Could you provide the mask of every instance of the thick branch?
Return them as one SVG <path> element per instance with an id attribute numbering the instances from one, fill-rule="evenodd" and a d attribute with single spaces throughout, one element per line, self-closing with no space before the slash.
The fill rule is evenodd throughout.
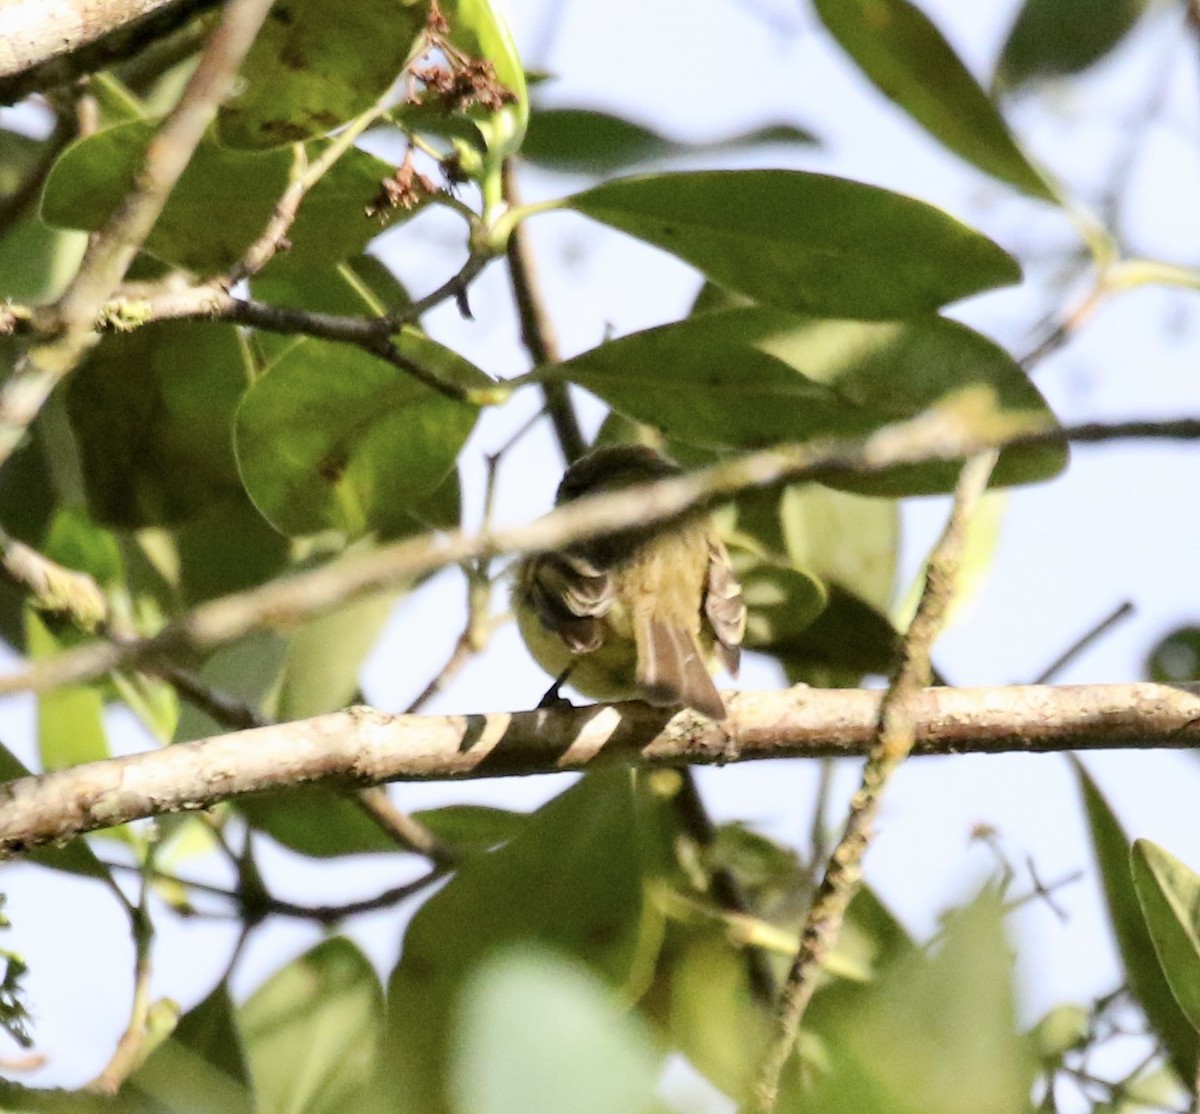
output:
<path id="1" fill-rule="evenodd" d="M 180 653 L 203 653 L 266 626 L 286 626 L 325 612 L 351 599 L 404 583 L 449 565 L 511 553 L 542 552 L 624 529 L 631 523 L 647 526 L 675 520 L 691 511 L 711 507 L 741 492 L 803 479 L 827 480 L 840 475 L 865 476 L 898 464 L 964 458 L 995 446 L 1134 438 L 1200 439 L 1200 420 L 1139 421 L 981 436 L 948 415 L 933 413 L 882 429 L 862 440 L 813 442 L 768 450 L 685 475 L 574 501 L 526 526 L 471 535 L 462 532 L 426 535 L 347 557 L 330 565 L 206 603 L 173 621 L 157 636 L 139 641 L 85 645 L 0 678 L 0 695 L 21 691 L 44 691 L 61 684 L 90 679 L 120 667 L 148 663 Z"/>
<path id="2" fill-rule="evenodd" d="M 12 857 L 38 846 L 140 818 L 208 807 L 233 796 L 316 782 L 363 786 L 394 780 L 442 780 L 583 770 L 597 763 L 614 762 L 656 767 L 795 757 L 852 757 L 866 754 L 876 734 L 882 693 L 864 690 L 798 689 L 729 695 L 730 717 L 720 725 L 686 709 L 675 713 L 640 703 L 467 716 L 388 715 L 368 708 L 355 708 L 309 720 L 234 733 L 20 779 L 0 787 L 0 857 Z M 922 690 L 912 702 L 916 754 L 1037 753 L 1087 749 L 1200 747 L 1200 687 L 1138 683 L 1115 685 Z"/>

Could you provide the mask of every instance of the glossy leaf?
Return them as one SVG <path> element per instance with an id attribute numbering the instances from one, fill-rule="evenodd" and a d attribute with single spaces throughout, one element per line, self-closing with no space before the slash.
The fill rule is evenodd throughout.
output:
<path id="1" fill-rule="evenodd" d="M 821 582 L 811 575 L 787 566 L 755 560 L 746 565 L 735 552 L 733 556 L 748 613 L 744 645 L 749 649 L 769 650 L 775 645 L 785 643 L 811 624 L 825 607 L 826 594 Z"/>
<path id="2" fill-rule="evenodd" d="M 109 747 L 103 719 L 103 701 L 97 688 L 90 684 L 62 685 L 38 696 L 38 743 L 41 762 L 44 770 L 51 771 L 109 757 Z M 27 613 L 27 645 L 33 660 L 54 656 L 63 648 L 37 612 L 30 609 Z"/>
<path id="3" fill-rule="evenodd" d="M 1145 672 L 1149 679 L 1163 683 L 1173 683 L 1200 680 L 1200 626 L 1185 626 L 1177 629 L 1160 640 L 1150 652 L 1145 667 Z"/>
<path id="4" fill-rule="evenodd" d="M 241 701 L 253 709 L 261 711 L 267 694 L 275 685 L 281 668 L 286 645 L 284 637 L 275 631 L 261 630 L 211 653 L 197 671 L 201 682 L 214 690 Z M 180 742 L 221 734 L 228 729 L 226 724 L 218 723 L 188 701 L 182 708 L 175 741 Z M 259 798 L 243 798 L 252 801 Z"/>
<path id="5" fill-rule="evenodd" d="M 477 408 L 437 393 L 396 368 L 357 349 L 308 339 L 291 346 L 251 387 L 238 409 L 235 438 L 238 460 L 245 487 L 263 515 L 282 533 L 306 534 L 332 528 L 354 536 L 373 530 L 386 537 L 411 530 L 410 512 L 446 478 L 477 418 Z M 455 353 L 408 329 L 399 343 L 402 352 L 448 380 L 472 387 L 491 381 Z"/>
<path id="6" fill-rule="evenodd" d="M 427 5 L 423 0 L 364 0 L 348 5 L 331 5 L 321 0 L 277 0 L 241 69 L 242 86 L 218 114 L 220 140 L 231 147 L 272 147 L 326 134 L 368 109 L 397 79 L 425 26 Z"/>
<path id="7" fill-rule="evenodd" d="M 333 937 L 277 971 L 237 1012 L 254 1091 L 257 1109 L 322 1114 L 356 1109 L 356 1103 L 367 1101 L 383 1035 L 384 1010 L 381 986 L 369 961 L 349 940 Z"/>
<path id="8" fill-rule="evenodd" d="M 1131 861 L 1134 885 L 1145 919 L 1146 925 L 1164 974 L 1182 1011 L 1196 1030 L 1200 1031 L 1200 877 L 1168 852 L 1147 840 L 1136 840 L 1132 848 Z"/>
<path id="9" fill-rule="evenodd" d="M 238 800 L 238 810 L 256 830 L 261 831 L 292 851 L 315 858 L 333 858 L 348 854 L 395 853 L 398 849 L 395 839 L 382 830 L 349 795 L 320 787 L 301 787 L 283 792 L 262 794 Z"/>
<path id="10" fill-rule="evenodd" d="M 146 242 L 146 251 L 166 262 L 205 275 L 227 270 L 261 234 L 289 180 L 294 156 L 290 150 L 250 151 L 229 149 L 210 141 L 201 142 Z M 137 121 L 105 129 L 70 145 L 55 164 L 47 180 L 42 203 L 42 217 L 53 226 L 94 231 L 102 227 L 131 188 L 158 125 L 152 121 Z M 405 210 L 388 210 L 384 216 L 367 217 L 363 209 L 379 194 L 381 183 L 395 168 L 362 150 L 352 149 L 314 186 L 301 205 L 288 236 L 292 267 L 339 260 L 356 255 L 391 221 L 409 216 Z M 318 143 L 307 153 L 310 160 L 322 149 Z"/>
<path id="11" fill-rule="evenodd" d="M 1130 841 L 1108 803 L 1091 777 L 1078 761 L 1073 762 L 1087 816 L 1094 852 L 1102 881 L 1108 914 L 1131 992 L 1161 1041 L 1181 1082 L 1195 1079 L 1200 1050 L 1200 1039 L 1178 1004 L 1156 956 L 1134 885 L 1130 864 Z"/>
<path id="12" fill-rule="evenodd" d="M 902 639 L 884 612 L 834 583 L 830 585 L 827 606 L 811 625 L 796 635 L 786 644 L 773 647 L 772 652 L 780 661 L 791 684 L 802 682 L 818 687 L 857 687 L 866 675 L 885 676 L 894 668 Z"/>
<path id="13" fill-rule="evenodd" d="M 260 233 L 287 183 L 293 157 L 286 151 L 263 154 L 226 150 L 209 141 L 200 144 L 145 244 L 146 250 L 159 258 L 206 275 L 227 269 Z M 153 121 L 134 121 L 112 127 L 73 142 L 59 157 L 48 177 L 42 200 L 42 217 L 53 226 L 94 231 L 102 227 L 133 186 L 157 126 Z"/>
<path id="14" fill-rule="evenodd" d="M 529 820 L 528 814 L 494 807 L 477 805 L 448 805 L 439 808 L 415 811 L 412 816 L 427 827 L 444 842 L 464 851 L 487 850 L 513 839 L 523 831 Z"/>
<path id="15" fill-rule="evenodd" d="M 766 308 L 748 307 L 701 315 L 608 342 L 541 372 L 544 379 L 574 382 L 595 393 L 619 411 L 683 441 L 711 446 L 747 449 L 821 436 L 856 436 L 915 415 L 972 387 L 991 391 L 993 415 L 1047 422 L 1054 419 L 1035 386 L 1005 351 L 960 324 L 933 316 L 892 323 L 813 318 Z M 866 493 L 891 495 L 920 494 L 953 489 L 959 469 L 955 463 L 931 463 L 853 479 L 838 476 L 837 486 Z M 1057 474 L 1066 460 L 1064 447 L 1039 447 L 1004 452 L 993 479 L 996 484 L 1031 482 Z"/>
<path id="16" fill-rule="evenodd" d="M 995 80 L 998 88 L 1005 89 L 1019 86 L 1034 79 L 1079 73 L 1104 57 L 1118 45 L 1150 5 L 1151 0 L 1061 0 L 1025 0 L 1005 43 L 999 62 Z"/>
<path id="17" fill-rule="evenodd" d="M 770 143 L 791 144 L 815 144 L 815 137 L 804 129 L 785 124 L 763 127 L 711 142 L 690 143 L 673 140 L 644 125 L 599 110 L 580 108 L 543 108 L 532 111 L 527 134 L 521 149 L 522 158 L 537 165 L 563 173 L 610 174 L 631 165 L 683 155 L 710 153 L 754 147 Z"/>
<path id="18" fill-rule="evenodd" d="M 410 922 L 399 962 L 389 982 L 389 1042 L 385 1059 L 390 1067 L 395 1111 L 441 1114 L 448 1110 L 446 1065 L 452 1040 L 450 1008 L 477 966 L 503 946 L 534 941 L 582 961 L 611 984 L 619 986 L 629 973 L 637 942 L 643 899 L 638 845 L 629 775 L 625 770 L 595 771 L 533 814 L 516 837 L 490 854 L 468 858 L 449 883 L 422 906 Z"/>
<path id="19" fill-rule="evenodd" d="M 875 86 L 942 144 L 979 169 L 1035 197 L 1054 202 L 1056 194 L 1018 146 L 999 112 L 935 25 L 910 0 L 815 0 L 816 11 L 827 28 Z"/>
<path id="20" fill-rule="evenodd" d="M 272 527 L 258 512 L 241 488 L 226 498 L 214 503 L 174 529 L 176 575 L 172 585 L 182 606 L 192 606 L 209 599 L 253 587 L 282 572 L 290 561 L 289 540 Z"/>
<path id="21" fill-rule="evenodd" d="M 849 180 L 796 171 L 750 170 L 665 174 L 614 180 L 568 198 L 561 204 L 679 256 L 715 282 L 776 308 L 847 317 L 883 319 L 928 312 L 977 292 L 1017 282 L 1022 277 L 1017 261 L 988 239 L 935 208 L 911 198 Z"/>
<path id="22" fill-rule="evenodd" d="M 132 333 L 107 336 L 71 378 L 66 404 L 78 439 L 90 509 L 98 522 L 127 528 L 180 523 L 238 492 L 240 484 L 232 447 L 233 414 L 248 379 L 243 353 L 234 328 L 201 323 L 172 322 L 145 326 Z"/>
<path id="23" fill-rule="evenodd" d="M 394 592 L 360 599 L 308 622 L 290 636 L 276 701 L 276 718 L 287 721 L 302 719 L 337 710 L 351 703 L 359 689 L 358 676 L 363 662 L 390 617 L 395 599 Z"/>
<path id="24" fill-rule="evenodd" d="M 778 496 L 778 512 L 787 553 L 792 560 L 829 582 L 855 593 L 859 598 L 883 611 L 888 607 L 893 592 L 900 537 L 899 508 L 895 500 L 836 491 L 818 484 L 790 485 Z"/>

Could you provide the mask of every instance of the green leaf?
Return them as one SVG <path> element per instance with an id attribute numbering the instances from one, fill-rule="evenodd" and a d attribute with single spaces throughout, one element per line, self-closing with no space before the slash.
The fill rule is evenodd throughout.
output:
<path id="1" fill-rule="evenodd" d="M 288 180 L 293 158 L 287 150 L 263 154 L 228 150 L 210 141 L 200 143 L 145 244 L 146 251 L 166 261 L 206 275 L 226 270 L 260 234 Z M 158 125 L 151 120 L 120 124 L 73 142 L 61 155 L 50 172 L 43 195 L 41 216 L 50 225 L 94 231 L 102 228 L 133 186 Z"/>
<path id="2" fill-rule="evenodd" d="M 1052 202 L 1058 201 L 1052 188 L 1019 148 L 999 112 L 937 28 L 910 0 L 816 0 L 817 13 L 825 26 L 873 84 L 946 147 L 985 172 L 1033 196 Z"/>
<path id="3" fill-rule="evenodd" d="M 825 607 L 826 594 L 821 582 L 810 574 L 772 562 L 753 559 L 747 564 L 736 551 L 732 555 L 748 612 L 744 645 L 749 649 L 770 651 L 771 647 L 788 641 L 811 624 Z"/>
<path id="4" fill-rule="evenodd" d="M 220 502 L 215 502 L 175 529 L 174 536 L 177 573 L 173 586 L 178 593 L 179 603 L 185 607 L 265 583 L 284 569 L 290 558 L 290 542 L 263 518 L 239 485 L 239 490 Z"/>
<path id="5" fill-rule="evenodd" d="M 87 684 L 59 686 L 38 696 L 38 747 L 43 770 L 50 771 L 108 758 L 110 754 L 103 718 L 103 702 L 97 687 Z M 61 650 L 61 643 L 51 632 L 40 614 L 30 609 L 27 613 L 26 642 L 30 656 L 35 660 L 53 656 Z"/>
<path id="6" fill-rule="evenodd" d="M 765 127 L 732 136 L 723 140 L 704 143 L 689 143 L 672 140 L 641 124 L 598 110 L 579 108 L 536 108 L 531 114 L 527 133 L 520 152 L 523 159 L 561 173 L 611 174 L 630 165 L 677 156 L 741 149 L 772 143 L 815 144 L 815 137 L 809 131 L 786 124 Z"/>
<path id="7" fill-rule="evenodd" d="M 1134 886 L 1163 972 L 1181 1009 L 1196 1030 L 1200 1030 L 1200 877 L 1169 853 L 1147 840 L 1139 839 L 1133 843 L 1131 859 Z"/>
<path id="8" fill-rule="evenodd" d="M 303 719 L 343 708 L 352 701 L 359 689 L 358 677 L 363 662 L 390 617 L 396 597 L 394 592 L 360 599 L 308 622 L 290 636 L 276 703 L 276 718 L 285 721 Z"/>
<path id="9" fill-rule="evenodd" d="M 52 869 L 114 884 L 108 869 L 96 858 L 84 839 L 74 839 L 61 846 L 48 846 L 24 853 L 24 860 Z M 29 776 L 32 772 L 4 746 L 0 743 L 0 787 L 6 782 Z"/>
<path id="10" fill-rule="evenodd" d="M 97 522 L 126 528 L 180 523 L 241 490 L 231 437 L 234 411 L 247 383 L 247 368 L 235 329 L 206 323 L 169 322 L 146 325 L 132 333 L 107 336 L 73 375 L 68 386 L 67 407 L 79 443 L 90 510 Z"/>
<path id="11" fill-rule="evenodd" d="M 1030 1040 L 1036 1055 L 1046 1067 L 1055 1068 L 1069 1051 L 1087 1047 L 1092 1024 L 1091 1011 L 1085 1006 L 1074 1004 L 1065 1004 L 1054 1008 L 1041 1018 L 1029 1033 Z"/>
<path id="12" fill-rule="evenodd" d="M 351 797 L 333 790 L 317 787 L 301 787 L 278 793 L 268 793 L 239 799 L 237 808 L 252 826 L 297 853 L 317 858 L 331 858 L 351 854 L 393 853 L 398 850 L 396 841 L 376 824 Z"/>
<path id="13" fill-rule="evenodd" d="M 368 109 L 394 82 L 405 65 L 426 22 L 427 4 L 421 0 L 361 0 L 351 5 L 331 5 L 321 0 L 277 0 L 239 73 L 244 87 L 219 111 L 218 126 L 221 142 L 233 147 L 272 147 L 326 134 Z"/>
<path id="14" fill-rule="evenodd" d="M 1173 631 L 1158 642 L 1148 656 L 1144 671 L 1151 680 L 1168 684 L 1200 680 L 1200 626 L 1184 626 Z"/>
<path id="15" fill-rule="evenodd" d="M 773 647 L 772 652 L 780 661 L 791 684 L 802 682 L 818 687 L 857 687 L 866 675 L 886 676 L 895 665 L 901 642 L 900 636 L 885 613 L 835 583 L 830 586 L 827 606 L 811 625 L 796 635 L 786 644 Z"/>
<path id="16" fill-rule="evenodd" d="M 450 805 L 439 808 L 412 812 L 412 818 L 429 828 L 439 839 L 461 851 L 485 851 L 512 840 L 524 830 L 529 820 L 528 814 L 488 806 L 474 805 Z"/>
<path id="17" fill-rule="evenodd" d="M 329 939 L 276 972 L 237 1012 L 254 1090 L 256 1109 L 284 1114 L 322 1114 L 355 1109 L 355 1103 L 367 1100 L 382 1041 L 384 1014 L 382 991 L 370 962 L 346 938 Z"/>
<path id="18" fill-rule="evenodd" d="M 855 593 L 859 598 L 883 611 L 889 606 L 893 592 L 900 536 L 899 508 L 895 500 L 840 492 L 815 483 L 787 487 L 778 496 L 778 513 L 788 556 L 798 565 L 810 569 L 822 579 Z"/>
<path id="19" fill-rule="evenodd" d="M 1003 932 L 1001 903 L 995 894 L 987 892 L 952 918 L 936 953 L 910 951 L 849 999 L 843 1009 L 822 1011 L 816 1029 L 830 1058 L 824 1069 L 812 1069 L 802 1093 L 784 1097 L 780 1109 L 820 1110 L 824 1114 L 858 1114 L 867 1110 L 901 1114 L 1027 1114 L 1034 1066 L 1028 1043 L 1017 1031 L 1012 985 L 1012 957 Z"/>
<path id="20" fill-rule="evenodd" d="M 582 961 L 616 987 L 628 977 L 637 948 L 643 901 L 639 851 L 629 773 L 621 769 L 594 772 L 532 815 L 515 838 L 489 854 L 469 858 L 448 884 L 421 907 L 410 922 L 400 959 L 388 985 L 389 1035 L 385 1061 L 390 1067 L 394 1112 L 444 1114 L 448 1107 L 446 1066 L 453 1037 L 450 1021 L 451 1007 L 470 975 L 502 946 L 532 942 L 557 949 Z"/>
<path id="21" fill-rule="evenodd" d="M 651 175 L 612 181 L 566 199 L 561 204 L 653 244 L 686 260 L 715 282 L 774 307 L 837 316 L 881 319 L 925 313 L 975 293 L 1021 280 L 1018 262 L 988 239 L 939 210 L 911 198 L 849 180 L 796 171 L 746 170 Z"/>
<path id="22" fill-rule="evenodd" d="M 29 215 L 15 221 L 0 234 L 0 289 L 5 297 L 25 304 L 40 304 L 52 301 L 61 293 L 76 271 L 86 244 L 86 237 L 49 228 L 31 211 Z M 43 143 L 15 132 L 0 129 L 0 198 L 8 199 L 35 169 L 43 148 Z"/>
<path id="23" fill-rule="evenodd" d="M 1051 423 L 1053 417 L 1035 386 L 1005 351 L 963 325 L 934 316 L 889 322 L 811 318 L 759 306 L 708 313 L 608 342 L 540 372 L 544 380 L 566 380 L 587 388 L 619 411 L 683 441 L 709 446 L 747 449 L 821 436 L 857 436 L 918 414 L 970 388 L 991 391 L 991 410 L 1004 417 Z M 836 486 L 865 493 L 891 495 L 920 494 L 952 490 L 960 466 L 945 462 L 901 467 L 868 477 L 838 478 Z M 1058 446 L 1005 451 L 992 480 L 997 485 L 1037 481 L 1054 475 L 1065 465 L 1066 449 Z"/>
<path id="24" fill-rule="evenodd" d="M 622 1011 L 608 988 L 586 970 L 549 952 L 517 949 L 488 960 L 472 977 L 464 990 L 452 1074 L 458 1110 L 467 1114 L 631 1114 L 652 1109 L 660 1063 L 649 1037 L 633 1016 Z"/>
<path id="25" fill-rule="evenodd" d="M 745 954 L 731 945 L 727 929 L 710 921 L 693 924 L 670 920 L 667 925 L 661 952 L 654 971 L 654 983 L 639 1002 L 639 1010 L 664 1033 L 669 1048 L 683 1054 L 692 1066 L 720 1090 L 735 1100 L 747 1098 L 755 1070 L 770 1033 L 769 1018 L 754 998 L 748 977 Z"/>
<path id="26" fill-rule="evenodd" d="M 1034 79 L 1079 73 L 1101 59 L 1116 47 L 1150 5 L 1150 0 L 1041 0 L 1026 0 L 1008 36 L 999 61 L 995 81 L 999 89 L 1015 88 Z"/>
<path id="27" fill-rule="evenodd" d="M 185 1060 L 205 1065 L 196 1073 L 207 1078 L 213 1087 L 234 1100 L 233 1110 L 251 1112 L 251 1095 L 243 1091 L 239 1096 L 237 1088 L 249 1088 L 250 1078 L 236 1023 L 234 1006 L 226 984 L 221 982 L 207 997 L 181 1017 L 169 1043 L 176 1046 L 173 1050 L 161 1045 L 130 1079 L 129 1086 L 135 1090 L 162 1097 L 162 1089 L 173 1068 Z M 190 1057 L 180 1056 L 182 1050 L 192 1053 Z M 223 1105 L 210 1109 L 230 1110 Z"/>
<path id="28" fill-rule="evenodd" d="M 411 511 L 446 478 L 477 419 L 477 408 L 435 392 L 396 368 L 355 348 L 307 339 L 292 345 L 248 390 L 237 412 L 235 438 L 238 461 L 246 489 L 264 517 L 285 534 L 308 534 L 331 528 L 355 536 L 371 530 L 387 537 L 411 531 Z M 407 328 L 399 342 L 400 351 L 448 381 L 477 386 L 491 381 L 460 356 Z"/>
<path id="29" fill-rule="evenodd" d="M 411 302 L 407 292 L 383 262 L 371 255 L 360 255 L 324 264 L 309 262 L 302 266 L 293 266 L 291 253 L 281 253 L 261 272 L 252 278 L 250 285 L 255 297 L 277 305 L 289 306 L 330 314 L 381 314 L 403 307 Z"/>
<path id="30" fill-rule="evenodd" d="M 1130 864 L 1130 841 L 1108 803 L 1084 767 L 1076 760 L 1072 760 L 1086 811 L 1094 850 L 1102 881 L 1109 918 L 1124 967 L 1129 988 L 1164 1047 L 1178 1077 L 1188 1085 L 1195 1079 L 1200 1047 L 1196 1032 L 1179 1006 L 1155 954 L 1154 947 L 1135 889 Z"/>
<path id="31" fill-rule="evenodd" d="M 286 646 L 285 638 L 275 631 L 259 630 L 212 653 L 198 670 L 199 678 L 207 687 L 261 710 L 266 695 L 276 683 L 281 668 Z M 223 733 L 228 730 L 227 725 L 216 722 L 189 702 L 184 702 L 174 741 L 181 742 Z"/>
<path id="32" fill-rule="evenodd" d="M 146 251 L 165 262 L 207 275 L 227 270 L 261 234 L 290 178 L 294 156 L 289 150 L 249 151 L 229 149 L 208 139 L 200 144 L 145 244 Z M 158 125 L 153 121 L 137 121 L 105 129 L 69 145 L 52 168 L 43 195 L 42 216 L 51 226 L 97 230 L 103 226 L 132 187 Z M 297 267 L 329 262 L 359 254 L 388 223 L 411 216 L 406 210 L 390 210 L 382 217 L 367 217 L 363 209 L 379 194 L 382 180 L 392 175 L 393 166 L 357 148 L 348 151 L 306 196 L 288 233 L 290 262 L 279 266 Z M 313 143 L 305 156 L 310 161 L 317 157 L 325 144 Z"/>

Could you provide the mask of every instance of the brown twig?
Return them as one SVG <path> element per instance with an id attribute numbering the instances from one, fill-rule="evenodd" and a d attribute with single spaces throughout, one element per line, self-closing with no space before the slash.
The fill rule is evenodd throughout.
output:
<path id="1" fill-rule="evenodd" d="M 53 305 L 34 311 L 34 323 L 44 340 L 27 349 L 0 391 L 0 465 L 11 455 L 53 388 L 72 371 L 94 340 L 93 324 L 102 306 L 116 288 L 151 229 L 219 107 L 232 88 L 235 75 L 270 7 L 270 0 L 231 0 L 203 51 L 197 67 L 148 149 L 133 190 L 126 196 L 103 230 L 92 238 L 76 276 L 61 298 Z"/>
<path id="2" fill-rule="evenodd" d="M 122 1084 L 141 1064 L 148 1053 L 147 1042 L 152 1005 L 150 981 L 152 972 L 151 953 L 154 934 L 152 922 L 149 917 L 146 902 L 148 882 L 143 874 L 141 894 L 138 904 L 129 908 L 135 953 L 133 997 L 129 1020 L 109 1061 L 102 1070 L 86 1087 L 87 1091 L 108 1095 L 115 1095 Z"/>
<path id="3" fill-rule="evenodd" d="M 556 335 L 545 307 L 536 276 L 536 265 L 523 223 L 519 222 L 512 229 L 507 242 L 506 253 L 523 342 L 535 366 L 557 362 L 560 357 Z M 574 462 L 586 451 L 587 447 L 565 383 L 549 383 L 542 386 L 546 409 L 552 421 L 560 448 L 567 464 Z M 503 195 L 510 210 L 519 204 L 515 167 L 511 160 L 506 160 L 502 168 Z"/>
<path id="4" fill-rule="evenodd" d="M 845 758 L 866 755 L 877 735 L 881 698 L 878 691 L 802 689 L 726 695 L 730 717 L 718 725 L 689 710 L 673 712 L 639 703 L 461 716 L 405 716 L 358 707 L 306 720 L 229 734 L 15 780 L 0 786 L 0 858 L 19 855 L 38 846 L 141 818 L 210 807 L 231 797 L 313 783 L 360 787 L 391 781 L 440 780 L 583 771 L 600 762 L 654 768 L 785 758 Z M 1193 748 L 1200 744 L 1200 685 L 1137 684 L 921 690 L 912 701 L 916 754 L 1042 753 L 1115 748 Z"/>
<path id="5" fill-rule="evenodd" d="M 1037 684 L 1049 684 L 1055 679 L 1071 664 L 1097 641 L 1134 612 L 1134 605 L 1129 601 L 1124 601 L 1065 650 L 1049 665 L 1037 675 L 1032 683 Z"/>
<path id="6" fill-rule="evenodd" d="M 234 890 L 173 875 L 153 868 L 148 871 L 149 878 L 229 901 L 238 908 L 240 917 L 252 924 L 261 922 L 265 916 L 278 916 L 312 921 L 325 926 L 335 925 L 351 917 L 391 907 L 417 894 L 446 875 L 447 867 L 436 866 L 414 880 L 388 889 L 373 897 L 339 904 L 311 905 L 294 902 L 260 891 L 251 896 L 242 890 Z M 105 864 L 108 869 L 141 873 L 144 868 L 130 864 L 110 862 Z"/>
<path id="7" fill-rule="evenodd" d="M 774 1033 L 759 1068 L 749 1108 L 759 1114 L 771 1114 L 776 1108 L 782 1071 L 793 1050 L 800 1024 L 815 989 L 817 977 L 840 932 L 847 908 L 861 884 L 861 863 L 871 839 L 873 825 L 890 777 L 911 751 L 917 739 L 917 697 L 931 680 L 931 647 L 941 629 L 953 598 L 969 525 L 999 456 L 993 451 L 972 458 L 963 468 L 947 523 L 928 560 L 923 591 L 915 614 L 902 641 L 900 661 L 880 702 L 876 737 L 863 770 L 861 786 L 853 798 L 843 835 L 831 855 L 801 931 L 801 942 L 780 995 Z"/>
<path id="8" fill-rule="evenodd" d="M 934 413 L 886 427 L 863 439 L 822 441 L 774 448 L 680 476 L 574 501 L 525 526 L 470 535 L 464 532 L 428 534 L 350 556 L 337 563 L 205 603 L 169 623 L 158 635 L 137 641 L 84 645 L 0 678 L 0 695 L 21 691 L 44 691 L 57 685 L 85 680 L 117 668 L 172 658 L 181 653 L 209 651 L 265 626 L 284 626 L 324 613 L 345 602 L 451 565 L 511 553 L 541 552 L 625 529 L 632 521 L 647 526 L 672 521 L 697 510 L 709 508 L 743 491 L 775 487 L 799 480 L 873 475 L 895 465 L 964 458 L 992 447 L 1104 442 L 1124 438 L 1200 440 L 1200 419 L 1098 423 L 1023 432 L 1000 429 L 992 436 L 970 430 L 951 415 Z"/>

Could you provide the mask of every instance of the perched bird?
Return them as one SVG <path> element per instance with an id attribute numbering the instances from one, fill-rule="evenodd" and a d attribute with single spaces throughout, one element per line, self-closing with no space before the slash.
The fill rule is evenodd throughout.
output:
<path id="1" fill-rule="evenodd" d="M 659 706 L 686 705 L 717 721 L 727 713 L 709 672 L 720 664 L 736 676 L 745 624 L 745 604 L 725 548 L 708 518 L 691 518 L 665 527 L 633 528 L 605 538 L 582 542 L 561 551 L 527 557 L 517 567 L 512 599 L 521 634 L 534 659 L 557 680 L 548 697 L 566 680 L 583 695 L 606 701 L 638 698 Z M 570 466 L 557 489 L 556 505 L 681 473 L 679 466 L 658 451 L 639 444 L 619 444 L 596 449 Z"/>

